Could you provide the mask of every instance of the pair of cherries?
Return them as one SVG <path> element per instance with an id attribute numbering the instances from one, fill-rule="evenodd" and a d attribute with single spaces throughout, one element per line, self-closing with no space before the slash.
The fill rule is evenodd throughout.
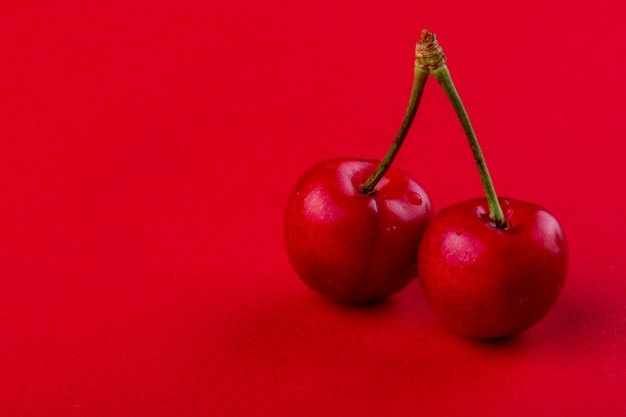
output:
<path id="1" fill-rule="evenodd" d="M 404 288 L 417 276 L 430 305 L 446 328 L 468 337 L 486 339 L 512 336 L 530 328 L 542 319 L 554 304 L 562 290 L 567 272 L 568 256 L 567 246 L 562 229 L 555 217 L 538 205 L 517 200 L 497 197 L 481 151 L 465 110 L 453 84 L 445 62 L 445 56 L 434 35 L 424 29 L 416 48 L 415 77 L 410 101 L 401 129 L 383 161 L 342 158 L 334 158 L 316 164 L 299 179 L 288 199 L 285 217 L 285 241 L 289 262 L 303 282 L 316 292 L 342 303 L 371 303 L 387 298 Z M 412 124 L 427 80 L 432 75 L 444 90 L 462 124 L 477 164 L 486 196 L 447 207 L 434 216 L 431 202 L 424 189 L 407 173 L 391 166 Z"/>

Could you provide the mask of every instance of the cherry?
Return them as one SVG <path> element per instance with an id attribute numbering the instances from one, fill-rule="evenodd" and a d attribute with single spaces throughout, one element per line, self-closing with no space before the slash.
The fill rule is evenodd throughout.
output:
<path id="1" fill-rule="evenodd" d="M 481 150 L 465 109 L 453 84 L 442 52 L 433 34 L 424 30 L 423 37 L 429 39 L 432 55 L 441 57 L 429 70 L 445 92 L 462 124 L 479 171 L 486 197 L 457 204 L 442 210 L 428 227 L 422 239 L 418 255 L 418 278 L 428 301 L 445 326 L 458 333 L 473 338 L 500 338 L 514 335 L 530 328 L 542 319 L 555 303 L 563 287 L 567 273 L 568 251 L 564 233 L 556 218 L 544 209 L 534 204 L 511 199 L 498 199 Z"/>
<path id="2" fill-rule="evenodd" d="M 418 276 L 429 303 L 444 325 L 456 332 L 474 338 L 495 338 L 509 336 L 522 332 L 540 321 L 556 301 L 563 287 L 567 269 L 567 247 L 563 232 L 555 217 L 537 205 L 512 199 L 500 199 L 509 226 L 505 229 L 497 228 L 489 218 L 487 201 L 483 198 L 463 202 L 441 210 L 425 232 L 419 250 Z"/>
<path id="3" fill-rule="evenodd" d="M 413 122 L 429 73 L 416 60 L 413 85 L 408 107 L 400 129 L 384 159 L 380 162 L 355 158 L 334 158 L 316 164 L 299 179 L 288 197 L 284 223 L 285 243 L 289 261 L 296 273 L 308 287 L 333 300 L 346 303 L 364 303 L 377 301 L 395 294 L 415 278 L 418 245 L 424 230 L 432 217 L 432 205 L 424 189 L 408 174 L 391 166 Z"/>
<path id="4" fill-rule="evenodd" d="M 390 168 L 378 185 L 376 193 L 372 195 L 362 193 L 359 188 L 376 168 L 376 161 L 342 158 L 335 158 L 318 163 L 302 176 L 290 195 L 285 218 L 285 240 L 290 263 L 304 283 L 314 290 L 336 301 L 351 303 L 371 302 L 391 296 L 406 286 L 415 276 L 418 243 L 425 228 L 431 218 L 431 204 L 423 188 L 406 173 L 394 167 Z"/>

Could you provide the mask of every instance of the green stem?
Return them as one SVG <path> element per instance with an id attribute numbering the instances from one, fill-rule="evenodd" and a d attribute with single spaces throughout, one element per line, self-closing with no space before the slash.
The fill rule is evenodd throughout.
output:
<path id="1" fill-rule="evenodd" d="M 465 108 L 453 83 L 448 69 L 445 63 L 430 71 L 431 73 L 443 89 L 447 97 L 451 103 L 461 123 L 473 154 L 477 166 L 488 203 L 490 212 L 490 217 L 497 227 L 503 229 L 507 229 L 508 225 L 495 191 L 483 154 Z"/>
<path id="2" fill-rule="evenodd" d="M 388 170 L 399 151 L 406 137 L 414 119 L 421 100 L 426 82 L 429 77 L 429 71 L 419 67 L 416 65 L 414 71 L 414 80 L 409 103 L 401 127 L 387 153 L 374 172 L 360 188 L 360 193 L 372 195 L 376 192 L 375 187 Z"/>

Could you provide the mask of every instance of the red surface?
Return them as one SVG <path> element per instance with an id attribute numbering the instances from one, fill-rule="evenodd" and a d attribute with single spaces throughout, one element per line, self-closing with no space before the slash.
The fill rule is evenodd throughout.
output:
<path id="1" fill-rule="evenodd" d="M 623 95 L 626 91 L 623 51 L 625 6 L 617 1 L 503 3 L 499 2 L 387 2 L 377 5 L 343 1 L 299 2 L 114 1 L 90 2 L 9 0 L 0 4 L 0 414 L 4 416 L 289 416 L 431 416 L 458 415 L 617 416 L 626 414 L 626 351 L 625 210 Z M 332 156 L 381 157 L 399 127 L 411 86 L 414 43 L 425 26 L 436 33 L 448 56 L 449 67 L 472 118 L 500 194 L 542 204 L 559 218 L 570 241 L 570 273 L 560 300 L 540 324 L 518 337 L 498 343 L 472 342 L 444 331 L 427 305 L 416 281 L 384 304 L 366 308 L 342 307 L 327 301 L 301 285 L 288 265 L 283 247 L 282 218 L 286 196 L 298 176 L 313 163 Z M 461 130 L 438 87 L 430 81 L 414 126 L 396 164 L 419 179 L 438 208 L 481 194 L 480 183 Z"/>

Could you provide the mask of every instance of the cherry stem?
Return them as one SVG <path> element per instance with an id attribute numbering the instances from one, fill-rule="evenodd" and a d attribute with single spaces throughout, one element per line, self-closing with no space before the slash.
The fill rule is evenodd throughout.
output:
<path id="1" fill-rule="evenodd" d="M 501 229 L 506 229 L 508 225 L 493 185 L 484 157 L 468 115 L 457 91 L 453 83 L 448 69 L 445 63 L 445 55 L 441 52 L 443 57 L 430 71 L 432 75 L 442 88 L 453 107 L 465 133 L 476 163 L 489 207 L 489 212 L 490 218 L 495 224 L 495 226 Z M 435 35 L 425 30 L 422 34 L 423 38 L 425 33 L 432 35 L 432 39 L 436 44 Z M 442 49 L 437 45 L 440 51 Z"/>
<path id="2" fill-rule="evenodd" d="M 360 188 L 360 193 L 372 195 L 376 192 L 375 187 L 391 166 L 401 147 L 409 131 L 415 116 L 421 100 L 425 86 L 430 74 L 428 70 L 420 67 L 416 64 L 414 71 L 414 79 L 409 103 L 401 126 L 392 144 L 387 153 L 376 169 Z"/>

